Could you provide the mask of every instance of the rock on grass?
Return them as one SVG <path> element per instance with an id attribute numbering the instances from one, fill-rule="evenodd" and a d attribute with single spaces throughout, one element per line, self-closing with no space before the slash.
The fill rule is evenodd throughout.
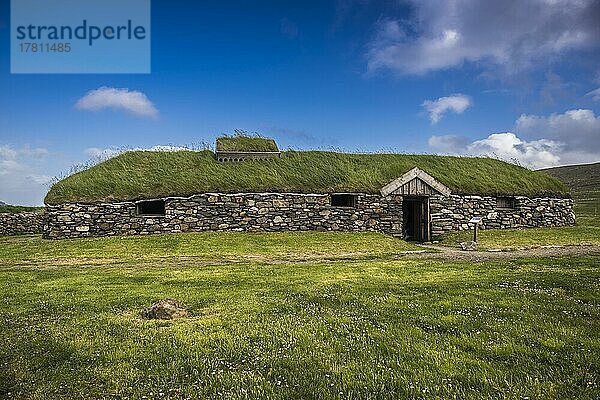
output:
<path id="1" fill-rule="evenodd" d="M 144 319 L 154 319 L 167 320 L 181 318 L 188 316 L 188 312 L 180 303 L 175 300 L 170 298 L 166 298 L 159 301 L 155 303 L 151 306 L 147 308 L 142 311 L 141 316 Z"/>

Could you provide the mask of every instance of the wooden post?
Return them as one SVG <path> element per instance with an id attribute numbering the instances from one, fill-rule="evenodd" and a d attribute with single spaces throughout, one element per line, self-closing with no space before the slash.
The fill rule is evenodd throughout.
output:
<path id="1" fill-rule="evenodd" d="M 476 242 L 477 242 L 477 229 L 478 225 L 476 222 L 474 225 L 474 232 L 473 241 Z"/>

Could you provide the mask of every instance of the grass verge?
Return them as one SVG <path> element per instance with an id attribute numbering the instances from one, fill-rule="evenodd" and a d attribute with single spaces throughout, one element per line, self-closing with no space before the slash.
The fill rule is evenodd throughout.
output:
<path id="1" fill-rule="evenodd" d="M 600 245 L 600 226 L 579 225 L 572 227 L 548 228 L 509 229 L 497 230 L 480 230 L 477 237 L 478 249 L 483 250 L 497 249 L 504 250 L 512 250 L 524 248 L 532 248 L 542 246 L 562 245 L 562 246 L 585 245 Z M 443 236 L 442 244 L 447 246 L 458 247 L 461 242 L 472 240 L 473 236 L 472 231 L 456 231 L 448 233 Z"/>
<path id="2" fill-rule="evenodd" d="M 206 260 L 218 261 L 227 260 L 253 260 L 257 261 L 337 259 L 352 258 L 378 258 L 394 255 L 404 251 L 420 250 L 418 246 L 378 233 L 303 232 L 266 233 L 210 232 L 200 233 L 166 234 L 143 236 L 126 236 L 60 240 L 56 241 L 44 240 L 39 236 L 0 236 L 0 259 L 10 262 L 27 260 L 31 261 L 58 260 L 62 259 L 68 262 L 91 259 L 117 259 L 121 261 L 131 261 L 150 258 L 195 257 Z"/>

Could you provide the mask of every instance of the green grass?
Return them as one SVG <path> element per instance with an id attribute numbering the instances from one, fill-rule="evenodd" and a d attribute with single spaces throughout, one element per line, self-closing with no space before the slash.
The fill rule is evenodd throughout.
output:
<path id="1" fill-rule="evenodd" d="M 569 190 L 562 182 L 542 172 L 537 172 L 489 158 L 476 158 L 424 155 L 374 154 L 350 154 L 315 151 L 299 152 L 291 151 L 283 152 L 280 158 L 267 161 L 253 161 L 220 163 L 215 160 L 212 151 L 149 152 L 134 151 L 122 154 L 71 176 L 53 185 L 45 199 L 46 203 L 114 201 L 161 197 L 178 195 L 182 196 L 208 192 L 279 192 L 322 193 L 352 191 L 374 193 L 415 166 L 420 167 L 457 193 L 545 195 L 550 194 L 566 194 Z"/>
<path id="2" fill-rule="evenodd" d="M 580 225 L 572 227 L 548 228 L 509 229 L 499 230 L 479 230 L 477 238 L 478 246 L 479 250 L 499 249 L 504 250 L 513 250 L 523 248 L 532 248 L 540 246 L 559 245 L 567 246 L 572 245 L 600 245 L 600 225 L 592 225 L 590 220 L 590 225 Z M 472 240 L 473 235 L 472 231 L 456 231 L 445 234 L 442 240 L 442 244 L 454 247 L 458 247 L 461 242 Z"/>
<path id="3" fill-rule="evenodd" d="M 388 257 L 407 251 L 419 250 L 419 247 L 383 234 L 373 233 L 300 232 L 274 233 L 205 232 L 198 233 L 167 234 L 147 236 L 124 236 L 100 238 L 72 239 L 54 241 L 43 239 L 39 236 L 0 236 L 0 260 L 5 262 L 18 260 L 41 261 L 53 260 L 73 263 L 77 260 L 96 259 L 104 259 L 124 261 L 133 261 L 142 259 L 184 257 L 193 257 L 214 262 L 238 260 L 287 260 L 365 258 Z"/>
<path id="4" fill-rule="evenodd" d="M 34 266 L 0 262 L 0 295 L 3 301 L 0 318 L 0 397 L 27 399 L 119 398 L 288 399 L 398 399 L 402 398 L 449 399 L 598 399 L 600 395 L 600 258 L 534 259 L 475 264 L 436 261 L 350 260 L 331 262 L 246 263 L 225 265 L 198 264 L 196 260 L 131 261 L 112 265 L 57 266 L 51 262 Z M 187 305 L 192 318 L 170 322 L 143 321 L 137 317 L 143 308 L 164 297 L 174 297 Z"/>
<path id="5" fill-rule="evenodd" d="M 277 152 L 278 148 L 275 141 L 272 139 L 260 137 L 256 137 L 241 135 L 236 135 L 232 136 L 225 136 L 216 139 L 216 147 L 217 151 L 227 151 L 250 152 Z"/>
<path id="6" fill-rule="evenodd" d="M 576 205 L 575 209 L 578 216 L 579 215 L 584 215 L 600 219 L 600 189 L 596 190 L 593 190 L 576 192 L 573 197 Z"/>
<path id="7" fill-rule="evenodd" d="M 0 213 L 19 213 L 24 212 L 39 211 L 43 211 L 44 207 L 32 207 L 26 206 L 4 205 L 0 205 Z"/>

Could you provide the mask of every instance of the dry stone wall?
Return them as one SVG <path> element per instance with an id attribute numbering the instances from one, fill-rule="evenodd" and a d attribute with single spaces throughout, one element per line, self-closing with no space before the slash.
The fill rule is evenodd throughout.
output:
<path id="1" fill-rule="evenodd" d="M 331 207 L 331 196 L 326 194 L 262 193 L 223 194 L 207 193 L 185 198 L 173 197 L 165 199 L 165 216 L 138 215 L 135 202 L 48 205 L 46 210 L 47 218 L 43 233 L 45 238 L 76 238 L 80 237 L 204 231 L 306 231 L 310 230 L 331 231 L 375 231 L 402 237 L 402 195 L 383 196 L 357 193 L 356 207 Z M 434 195 L 430 197 L 430 206 L 432 234 L 434 238 L 447 231 L 473 229 L 468 221 L 475 216 L 483 218 L 480 229 L 495 229 L 574 225 L 573 200 L 565 199 L 515 197 L 514 208 L 506 209 L 498 207 L 496 197 L 485 196 Z"/>
<path id="2" fill-rule="evenodd" d="M 42 233 L 44 222 L 44 212 L 24 212 L 22 213 L 0 213 L 0 235 L 38 234 Z"/>
<path id="3" fill-rule="evenodd" d="M 326 194 L 260 193 L 226 194 L 209 193 L 192 196 L 188 198 L 165 198 L 165 216 L 151 216 L 137 215 L 135 202 L 88 204 L 47 205 L 48 220 L 43 235 L 47 238 L 71 238 L 91 236 L 125 235 L 198 231 L 306 231 L 310 230 L 333 231 L 376 231 L 400 235 L 402 230 L 402 201 L 400 196 L 383 197 L 378 195 L 357 194 L 356 207 L 336 207 L 330 205 L 330 196 Z"/>
<path id="4" fill-rule="evenodd" d="M 478 227 L 482 229 L 498 229 L 540 227 L 551 227 L 575 225 L 575 215 L 573 211 L 573 200 L 564 198 L 538 198 L 514 197 L 514 208 L 504 208 L 498 207 L 496 198 L 488 196 L 460 196 L 456 195 L 444 196 L 438 196 L 430 197 L 430 209 L 432 225 L 432 235 L 437 236 L 449 231 L 472 229 L 473 225 L 468 222 L 472 217 L 482 217 L 482 222 Z"/>

